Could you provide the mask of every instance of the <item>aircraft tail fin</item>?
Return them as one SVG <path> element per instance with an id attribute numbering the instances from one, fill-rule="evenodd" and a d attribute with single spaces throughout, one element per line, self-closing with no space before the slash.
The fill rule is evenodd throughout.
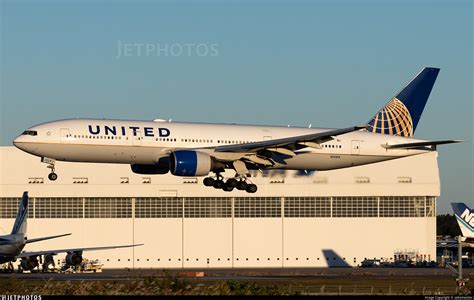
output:
<path id="1" fill-rule="evenodd" d="M 27 223 L 28 207 L 29 201 L 28 192 L 25 191 L 23 194 L 22 199 L 20 203 L 18 211 L 13 228 L 11 234 L 19 234 L 21 233 L 26 234 L 27 228 Z"/>
<path id="2" fill-rule="evenodd" d="M 371 132 L 408 137 L 413 137 L 414 133 L 439 72 L 439 68 L 426 67 L 419 73 L 395 96 L 369 121 L 367 130 Z"/>
<path id="3" fill-rule="evenodd" d="M 455 214 L 456 219 L 461 230 L 463 236 L 467 238 L 474 238 L 474 210 L 469 209 L 464 203 L 451 203 L 451 205 Z"/>

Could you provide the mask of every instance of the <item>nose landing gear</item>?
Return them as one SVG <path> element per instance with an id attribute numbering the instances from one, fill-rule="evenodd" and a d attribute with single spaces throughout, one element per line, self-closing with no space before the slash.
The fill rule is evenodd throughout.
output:
<path id="1" fill-rule="evenodd" d="M 52 181 L 55 181 L 58 177 L 58 176 L 55 172 L 55 161 L 56 160 L 44 157 L 40 160 L 44 163 L 48 164 L 47 168 L 51 169 L 51 173 L 48 175 L 48 179 Z"/>
<path id="2" fill-rule="evenodd" d="M 54 168 L 51 173 L 48 175 L 48 179 L 52 181 L 55 181 L 58 177 L 59 176 L 55 173 L 54 172 Z"/>

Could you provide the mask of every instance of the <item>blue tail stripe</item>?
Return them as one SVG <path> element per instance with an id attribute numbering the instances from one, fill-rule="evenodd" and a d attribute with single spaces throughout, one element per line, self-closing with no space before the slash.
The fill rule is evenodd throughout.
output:
<path id="1" fill-rule="evenodd" d="M 459 216 L 464 212 L 466 208 L 469 209 L 469 207 L 463 203 L 451 203 L 451 205 L 455 214 L 455 215 Z"/>
<path id="2" fill-rule="evenodd" d="M 18 234 L 27 216 L 28 212 L 28 193 L 24 191 L 23 195 L 18 211 L 17 215 L 11 234 Z"/>
<path id="3" fill-rule="evenodd" d="M 472 232 L 474 232 L 474 228 L 472 227 L 468 224 L 461 218 L 456 214 L 456 216 L 457 220 L 461 222 L 464 226 Z"/>
<path id="4" fill-rule="evenodd" d="M 394 97 L 367 123 L 369 131 L 383 134 L 400 135 L 406 137 L 412 137 L 414 133 L 435 82 L 440 69 L 436 68 L 424 68 L 417 76 Z M 398 133 L 396 129 L 399 129 Z"/>
<path id="5" fill-rule="evenodd" d="M 415 131 L 427 101 L 435 82 L 437 77 L 440 70 L 439 68 L 425 68 L 395 97 L 403 102 L 408 109 L 412 118 L 413 124 L 413 131 Z"/>

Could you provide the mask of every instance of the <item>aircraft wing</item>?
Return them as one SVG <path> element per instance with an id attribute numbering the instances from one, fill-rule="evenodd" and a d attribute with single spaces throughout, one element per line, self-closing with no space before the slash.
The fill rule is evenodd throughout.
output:
<path id="1" fill-rule="evenodd" d="M 381 146 L 387 149 L 413 149 L 425 147 L 434 147 L 438 145 L 444 144 L 457 143 L 464 142 L 460 140 L 441 140 L 439 141 L 427 141 L 419 142 L 407 143 L 388 145 L 390 144 L 382 144 Z"/>
<path id="2" fill-rule="evenodd" d="M 45 240 L 57 238 L 70 235 L 72 234 L 70 233 L 66 234 L 64 234 L 52 236 L 37 238 L 25 240 L 27 241 L 24 243 L 30 243 L 37 242 Z"/>
<path id="3" fill-rule="evenodd" d="M 132 245 L 112 246 L 101 247 L 79 248 L 62 249 L 56 250 L 37 251 L 31 252 L 24 252 L 20 253 L 17 257 L 20 258 L 24 258 L 34 256 L 44 255 L 51 254 L 55 255 L 59 253 L 69 253 L 76 252 L 91 251 L 104 250 L 122 248 L 134 247 L 144 245 L 142 244 L 136 244 Z"/>
<path id="4" fill-rule="evenodd" d="M 293 151 L 299 149 L 307 147 L 316 146 L 321 143 L 331 140 L 336 136 L 366 128 L 366 124 L 362 126 L 356 126 L 340 129 L 326 131 L 318 133 L 284 138 L 268 140 L 251 143 L 220 146 L 214 148 L 216 152 L 255 152 L 271 148 L 285 148 Z"/>

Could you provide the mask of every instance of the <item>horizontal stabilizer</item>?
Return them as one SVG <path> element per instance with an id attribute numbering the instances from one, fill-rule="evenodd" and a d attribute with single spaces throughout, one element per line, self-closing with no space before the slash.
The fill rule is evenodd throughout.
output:
<path id="1" fill-rule="evenodd" d="M 444 144 L 459 143 L 464 141 L 458 140 L 441 140 L 439 141 L 426 141 L 420 142 L 406 143 L 390 145 L 388 144 L 382 144 L 381 146 L 387 149 L 413 149 L 427 147 L 434 147 L 438 145 Z"/>
<path id="2" fill-rule="evenodd" d="M 41 241 L 46 240 L 62 237 L 67 236 L 72 234 L 70 233 L 66 234 L 64 234 L 52 236 L 37 238 L 33 239 L 29 239 L 24 243 L 32 243 Z"/>

